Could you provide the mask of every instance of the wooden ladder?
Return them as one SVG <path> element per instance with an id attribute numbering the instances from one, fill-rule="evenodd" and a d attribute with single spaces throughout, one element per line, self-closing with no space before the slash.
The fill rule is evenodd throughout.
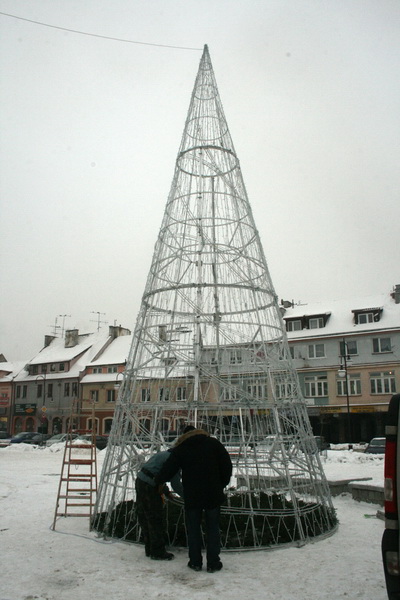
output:
<path id="1" fill-rule="evenodd" d="M 96 433 L 93 427 L 95 422 L 93 414 L 92 419 L 92 430 L 81 430 L 72 428 L 76 418 L 79 419 L 79 415 L 71 413 L 65 446 L 58 490 L 56 506 L 52 527 L 54 531 L 58 517 L 87 517 L 91 521 L 97 490 L 97 482 Z M 80 443 L 76 435 L 85 434 L 90 435 L 89 443 Z"/>

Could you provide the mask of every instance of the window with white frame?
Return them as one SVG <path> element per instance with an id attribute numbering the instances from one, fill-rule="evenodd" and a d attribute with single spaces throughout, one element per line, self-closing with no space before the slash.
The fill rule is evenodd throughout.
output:
<path id="1" fill-rule="evenodd" d="M 93 402 L 98 402 L 99 398 L 99 391 L 97 390 L 90 390 L 90 401 Z"/>
<path id="2" fill-rule="evenodd" d="M 321 343 L 316 343 L 318 344 L 309 344 L 308 347 L 308 356 L 310 359 L 323 358 L 325 357 L 325 344 Z"/>
<path id="3" fill-rule="evenodd" d="M 237 349 L 235 349 L 230 351 L 230 364 L 241 364 L 243 359 L 242 358 L 242 351 Z"/>
<path id="4" fill-rule="evenodd" d="M 168 388 L 163 387 L 159 388 L 159 402 L 168 402 L 169 400 L 169 395 L 170 389 Z"/>
<path id="5" fill-rule="evenodd" d="M 295 319 L 297 320 L 287 320 L 286 323 L 286 330 L 289 332 L 302 330 L 302 321 L 299 319 Z"/>
<path id="6" fill-rule="evenodd" d="M 107 392 L 107 402 L 115 402 L 116 397 L 116 393 L 115 389 L 108 389 Z"/>
<path id="7" fill-rule="evenodd" d="M 92 371 L 94 375 L 95 374 L 101 374 L 102 372 L 102 367 L 93 367 Z"/>
<path id="8" fill-rule="evenodd" d="M 314 317 L 309 319 L 309 329 L 313 329 L 322 328 L 325 326 L 324 319 L 321 317 Z"/>
<path id="9" fill-rule="evenodd" d="M 374 321 L 374 313 L 372 312 L 367 312 L 363 313 L 359 313 L 357 316 L 356 320 L 357 324 L 362 324 L 373 323 Z"/>
<path id="10" fill-rule="evenodd" d="M 388 371 L 384 372 L 376 372 L 370 374 L 370 384 L 371 394 L 392 394 L 396 393 L 396 388 L 395 375 L 393 371 Z"/>
<path id="11" fill-rule="evenodd" d="M 214 351 L 209 354 L 209 361 L 211 365 L 217 365 L 218 363 L 218 355 L 217 351 Z"/>
<path id="12" fill-rule="evenodd" d="M 349 388 L 348 393 L 352 396 L 357 395 L 361 395 L 361 379 L 359 373 L 353 373 L 347 375 Z M 341 378 L 337 377 L 337 396 L 347 396 L 347 385 L 346 378 Z"/>
<path id="13" fill-rule="evenodd" d="M 67 383 L 64 383 L 64 397 L 69 397 L 70 395 L 70 386 L 69 382 L 65 382 Z"/>
<path id="14" fill-rule="evenodd" d="M 392 351 L 391 342 L 391 338 L 387 337 L 383 337 L 381 338 L 373 338 L 373 353 L 383 353 L 390 352 Z"/>
<path id="15" fill-rule="evenodd" d="M 255 383 L 247 385 L 247 392 L 251 399 L 256 400 L 261 400 L 266 399 L 266 385 L 260 382 L 255 382 Z"/>
<path id="16" fill-rule="evenodd" d="M 109 366 L 107 369 L 107 373 L 116 373 L 117 371 L 117 366 Z"/>
<path id="17" fill-rule="evenodd" d="M 103 421 L 103 428 L 104 434 L 109 434 L 111 430 L 113 419 L 111 418 L 105 418 Z"/>
<path id="18" fill-rule="evenodd" d="M 148 388 L 142 388 L 141 391 L 141 401 L 144 402 L 150 402 L 150 389 Z"/>
<path id="19" fill-rule="evenodd" d="M 293 384 L 290 382 L 277 382 L 275 385 L 275 391 L 277 399 L 284 399 L 291 398 L 293 394 Z"/>
<path id="20" fill-rule="evenodd" d="M 320 397 L 324 397 L 328 396 L 328 383 L 326 375 L 316 375 L 314 376 L 305 376 L 304 380 L 305 390 L 305 395 L 307 398 Z"/>
<path id="21" fill-rule="evenodd" d="M 224 386 L 222 389 L 222 396 L 221 398 L 222 402 L 237 402 L 240 398 L 239 390 L 238 386 L 232 385 L 228 386 Z"/>
<path id="22" fill-rule="evenodd" d="M 99 432 L 99 419 L 96 417 L 94 420 L 94 424 L 92 418 L 88 418 L 86 422 L 87 426 L 87 430 L 91 430 L 93 429 L 97 435 Z"/>
<path id="23" fill-rule="evenodd" d="M 341 341 L 339 347 L 340 356 L 357 355 L 358 353 L 357 341 L 353 340 L 349 340 L 345 342 Z"/>
<path id="24" fill-rule="evenodd" d="M 176 390 L 176 399 L 178 402 L 181 401 L 185 401 L 187 400 L 186 391 L 186 387 L 184 387 L 178 386 Z"/>

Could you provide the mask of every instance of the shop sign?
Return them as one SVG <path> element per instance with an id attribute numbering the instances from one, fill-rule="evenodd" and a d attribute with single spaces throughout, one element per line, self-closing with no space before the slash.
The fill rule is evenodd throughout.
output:
<path id="1" fill-rule="evenodd" d="M 321 407 L 320 410 L 321 413 L 338 413 L 342 412 L 342 411 L 341 407 L 328 406 L 326 407 Z"/>
<path id="2" fill-rule="evenodd" d="M 375 407 L 373 406 L 360 406 L 358 407 L 351 407 L 351 413 L 368 413 L 375 412 Z"/>
<path id="3" fill-rule="evenodd" d="M 15 415 L 30 414 L 34 414 L 36 411 L 36 404 L 16 404 L 15 407 L 15 412 L 14 410 Z"/>

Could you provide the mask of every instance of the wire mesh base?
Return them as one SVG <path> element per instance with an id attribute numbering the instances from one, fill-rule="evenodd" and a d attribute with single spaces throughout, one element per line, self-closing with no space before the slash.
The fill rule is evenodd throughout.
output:
<path id="1" fill-rule="evenodd" d="M 238 494 L 231 491 L 227 497 L 227 502 L 221 508 L 220 522 L 221 538 L 221 550 L 226 551 L 242 550 L 271 549 L 292 545 L 300 546 L 310 541 L 326 537 L 335 532 L 337 525 L 336 512 L 317 505 L 302 503 L 299 514 L 288 501 L 276 495 L 261 494 L 257 499 L 255 494 L 252 501 L 264 507 L 257 509 L 244 509 L 241 505 L 243 501 L 243 494 Z M 107 514 L 99 515 L 93 523 L 93 528 L 107 536 L 120 538 L 134 543 L 143 543 L 140 527 L 136 515 L 133 501 L 127 501 L 117 506 L 106 526 Z M 184 508 L 181 501 L 168 501 L 165 508 L 165 515 L 167 539 L 167 546 L 187 548 Z M 301 528 L 297 527 L 298 517 L 301 523 Z M 245 494 L 246 502 L 252 497 Z"/>

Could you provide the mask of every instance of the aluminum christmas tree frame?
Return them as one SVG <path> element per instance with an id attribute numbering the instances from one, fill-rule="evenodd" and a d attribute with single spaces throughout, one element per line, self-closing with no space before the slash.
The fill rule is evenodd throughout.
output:
<path id="1" fill-rule="evenodd" d="M 108 535 L 139 541 L 140 532 L 133 509 L 135 475 L 145 460 L 156 451 L 169 447 L 187 423 L 206 430 L 226 445 L 232 456 L 234 471 L 221 519 L 222 541 L 224 549 L 271 548 L 288 544 L 298 544 L 335 531 L 336 521 L 329 491 L 290 354 L 284 324 L 246 192 L 239 164 L 221 104 L 208 50 L 205 46 L 194 88 L 176 164 L 174 176 L 138 317 L 127 367 L 119 395 L 101 478 L 93 526 Z M 167 502 L 169 538 L 172 544 L 185 545 L 182 502 Z"/>

